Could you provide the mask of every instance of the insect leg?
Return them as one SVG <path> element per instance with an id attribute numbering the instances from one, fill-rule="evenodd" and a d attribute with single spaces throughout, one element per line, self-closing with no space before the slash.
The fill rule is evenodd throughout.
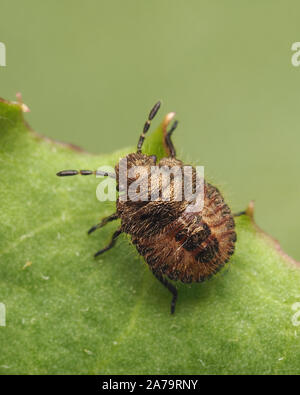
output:
<path id="1" fill-rule="evenodd" d="M 165 137 L 165 143 L 168 148 L 170 157 L 175 158 L 176 156 L 176 152 L 175 148 L 171 139 L 171 136 L 174 131 L 176 128 L 178 124 L 178 121 L 174 121 L 174 122 L 171 128 L 167 133 Z"/>
<path id="2" fill-rule="evenodd" d="M 153 271 L 154 276 L 172 293 L 173 297 L 172 296 L 171 307 L 171 314 L 174 314 L 175 310 L 176 300 L 177 302 L 178 293 L 176 287 L 169 282 L 161 275 L 154 272 Z"/>
<path id="3" fill-rule="evenodd" d="M 241 215 L 246 215 L 246 211 L 243 211 L 233 214 L 234 217 L 243 216 Z"/>
<path id="4" fill-rule="evenodd" d="M 115 231 L 109 244 L 104 248 L 100 250 L 96 253 L 95 252 L 94 257 L 96 257 L 100 255 L 106 251 L 107 251 L 113 247 L 116 241 L 116 239 L 122 232 L 121 228 L 120 228 L 116 231 Z"/>
<path id="5" fill-rule="evenodd" d="M 88 230 L 88 234 L 90 234 L 96 230 L 106 225 L 107 223 L 112 221 L 118 219 L 118 217 L 117 213 L 115 213 L 111 215 L 102 219 L 101 222 L 100 222 L 92 227 Z"/>
<path id="6" fill-rule="evenodd" d="M 140 136 L 137 147 L 137 153 L 141 153 L 141 149 L 145 138 L 145 136 L 150 127 L 151 122 L 152 120 L 155 116 L 159 109 L 161 105 L 161 103 L 159 100 L 154 106 L 150 112 L 147 120 L 144 126 L 142 134 Z"/>

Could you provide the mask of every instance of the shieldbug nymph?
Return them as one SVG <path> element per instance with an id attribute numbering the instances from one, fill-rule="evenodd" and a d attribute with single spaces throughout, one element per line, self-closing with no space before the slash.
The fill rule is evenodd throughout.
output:
<path id="1" fill-rule="evenodd" d="M 215 274 L 230 258 L 234 251 L 236 238 L 234 218 L 218 189 L 205 181 L 203 181 L 203 204 L 201 210 L 197 212 L 187 212 L 188 201 L 184 199 L 178 200 L 174 198 L 175 194 L 174 177 L 171 181 L 171 187 L 172 193 L 169 200 L 162 199 L 160 192 L 153 201 L 149 197 L 149 187 L 145 188 L 146 198 L 140 200 L 120 199 L 121 194 L 128 193 L 120 183 L 120 161 L 115 167 L 115 174 L 103 173 L 102 176 L 111 176 L 116 178 L 116 187 L 119 194 L 116 203 L 116 212 L 104 219 L 88 231 L 88 235 L 112 221 L 121 219 L 121 226 L 114 233 L 109 244 L 95 254 L 95 258 L 114 246 L 119 235 L 123 232 L 129 234 L 140 255 L 143 256 L 153 274 L 172 294 L 171 313 L 174 313 L 177 297 L 177 289 L 172 281 L 180 281 L 184 283 L 201 282 Z M 177 125 L 177 121 L 174 122 L 169 131 L 165 133 L 164 144 L 168 156 L 158 161 L 155 155 L 147 155 L 142 153 L 142 147 L 152 120 L 160 109 L 160 101 L 153 106 L 138 141 L 136 153 L 131 153 L 126 156 L 126 170 L 128 171 L 136 166 L 143 167 L 148 175 L 153 167 L 161 168 L 165 167 L 182 169 L 185 165 L 176 158 L 176 153 L 171 136 Z M 87 170 L 64 170 L 57 173 L 58 176 L 65 176 L 99 174 L 97 171 Z M 126 182 L 128 189 L 137 178 L 126 175 Z M 162 184 L 160 180 L 156 186 L 158 190 L 162 189 Z M 195 183 L 195 176 L 191 181 Z"/>

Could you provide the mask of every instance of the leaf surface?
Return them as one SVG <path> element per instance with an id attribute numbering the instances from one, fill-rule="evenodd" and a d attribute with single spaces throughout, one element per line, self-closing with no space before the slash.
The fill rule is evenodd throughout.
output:
<path id="1" fill-rule="evenodd" d="M 0 374 L 49 374 L 173 374 L 300 373 L 300 335 L 295 302 L 300 302 L 300 269 L 278 250 L 278 246 L 258 229 L 249 215 L 237 218 L 237 249 L 229 265 L 217 275 L 203 284 L 179 285 L 179 296 L 175 316 L 169 314 L 171 295 L 153 276 L 125 234 L 119 237 L 117 246 L 95 261 L 92 254 L 106 245 L 118 224 L 118 220 L 88 236 L 86 231 L 103 217 L 115 212 L 115 203 L 98 201 L 95 194 L 99 179 L 88 177 L 57 178 L 56 172 L 63 169 L 95 169 L 102 165 L 113 165 L 132 148 L 107 155 L 95 156 L 42 137 L 31 131 L 23 120 L 22 105 L 1 100 L 0 105 L 0 177 L 1 181 L 0 290 L 0 302 L 6 306 L 6 327 L 0 327 Z M 163 156 L 162 126 L 147 137 L 146 153 Z"/>

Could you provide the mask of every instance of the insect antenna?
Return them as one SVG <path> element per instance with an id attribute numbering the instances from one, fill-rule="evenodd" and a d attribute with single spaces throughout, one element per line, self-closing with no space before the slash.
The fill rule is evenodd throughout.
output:
<path id="1" fill-rule="evenodd" d="M 141 153 L 141 149 L 144 141 L 145 140 L 145 136 L 150 127 L 152 119 L 154 118 L 158 111 L 161 105 L 161 103 L 162 102 L 158 101 L 151 110 L 148 117 L 147 121 L 145 122 L 142 134 L 140 136 L 137 147 L 137 153 Z"/>
<path id="2" fill-rule="evenodd" d="M 56 173 L 56 175 L 61 177 L 66 176 L 85 175 L 83 176 L 90 175 L 103 176 L 107 176 L 112 178 L 116 178 L 116 176 L 115 174 L 103 171 L 95 170 L 63 170 Z"/>

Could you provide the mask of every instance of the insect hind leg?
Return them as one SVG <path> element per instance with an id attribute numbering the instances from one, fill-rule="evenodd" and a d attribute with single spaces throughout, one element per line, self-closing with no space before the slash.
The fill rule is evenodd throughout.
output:
<path id="1" fill-rule="evenodd" d="M 157 273 L 153 272 L 154 275 L 161 283 L 163 285 L 170 291 L 172 295 L 171 308 L 171 314 L 174 314 L 175 310 L 176 303 L 178 296 L 178 292 L 175 286 L 173 285 L 168 281 L 161 275 Z"/>

